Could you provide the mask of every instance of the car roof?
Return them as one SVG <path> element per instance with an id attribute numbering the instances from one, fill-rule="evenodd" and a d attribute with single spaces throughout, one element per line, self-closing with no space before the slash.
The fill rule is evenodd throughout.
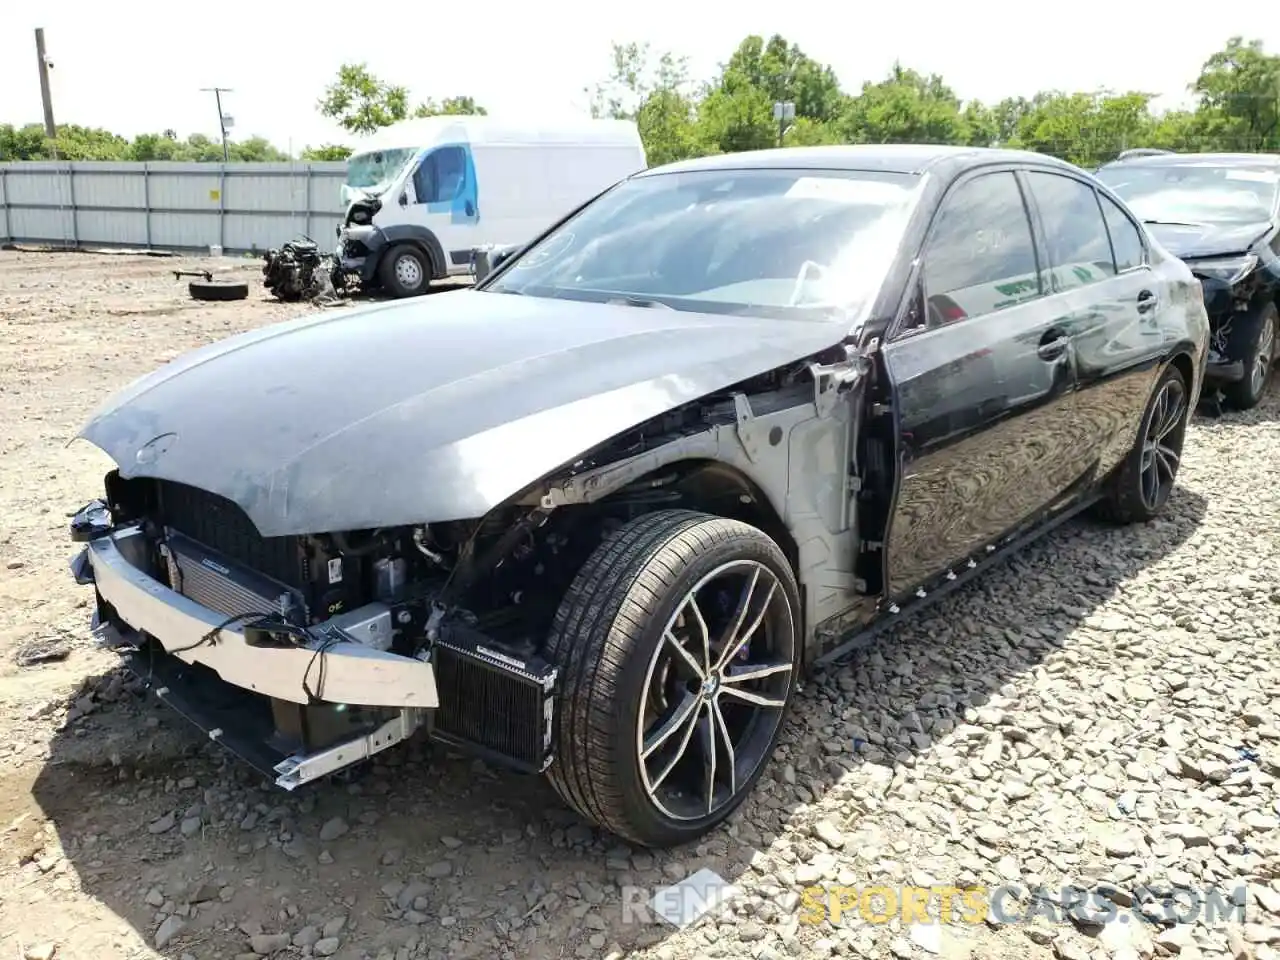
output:
<path id="1" fill-rule="evenodd" d="M 860 144 L 766 149 L 700 157 L 648 169 L 635 176 L 640 177 L 669 173 L 729 169 L 810 169 L 874 171 L 917 175 L 943 164 L 963 168 L 983 163 L 1016 162 L 1076 170 L 1072 165 L 1045 154 L 1019 150 L 930 144 Z"/>
<path id="2" fill-rule="evenodd" d="M 1127 167 L 1161 167 L 1183 165 L 1242 166 L 1280 166 L 1280 155 L 1265 153 L 1170 153 L 1162 155 L 1130 157 L 1116 160 L 1104 165 L 1101 169 L 1120 166 Z"/>

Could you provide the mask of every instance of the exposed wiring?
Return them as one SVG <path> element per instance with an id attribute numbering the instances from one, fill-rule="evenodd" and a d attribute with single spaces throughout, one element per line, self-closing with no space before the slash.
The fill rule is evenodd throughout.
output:
<path id="1" fill-rule="evenodd" d="M 193 643 L 165 651 L 171 654 L 176 654 L 186 652 L 207 644 L 215 646 L 222 630 L 243 620 L 254 618 L 256 623 L 264 620 L 270 615 L 254 612 L 256 613 L 243 613 L 228 618 L 202 635 L 200 639 Z"/>

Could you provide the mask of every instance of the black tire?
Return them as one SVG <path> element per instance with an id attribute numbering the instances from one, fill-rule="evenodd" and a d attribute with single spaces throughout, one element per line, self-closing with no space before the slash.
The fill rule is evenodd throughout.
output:
<path id="1" fill-rule="evenodd" d="M 558 794 L 581 815 L 613 834 L 642 846 L 663 848 L 697 839 L 729 817 L 747 797 L 770 760 L 791 705 L 801 659 L 800 602 L 793 571 L 777 544 L 760 530 L 740 522 L 688 511 L 666 510 L 639 517 L 606 539 L 585 563 L 559 606 L 549 637 L 548 654 L 561 673 L 555 725 L 556 758 L 546 773 Z M 774 586 L 760 590 L 762 627 L 746 631 L 748 660 L 772 641 L 777 647 L 766 694 L 775 705 L 754 707 L 739 700 L 741 678 L 700 683 L 677 676 L 692 663 L 665 639 L 687 628 L 674 618 L 685 608 L 686 595 L 707 577 L 729 564 Z M 702 799 L 668 792 L 665 782 L 646 788 L 655 777 L 642 762 L 640 721 L 654 691 L 669 689 L 696 702 L 666 744 L 703 763 L 697 776 L 703 786 L 726 778 L 727 762 L 705 779 L 707 752 L 685 753 L 684 746 L 703 742 L 692 733 L 712 735 L 714 744 L 735 743 L 731 731 L 746 713 L 734 750 L 753 763 L 750 773 L 734 777 L 736 790 L 725 789 L 713 812 L 702 816 Z M 654 668 L 664 653 L 670 660 L 654 684 Z M 673 771 L 668 782 L 675 783 L 687 769 Z M 757 614 L 743 610 L 743 621 L 751 624 Z M 731 658 L 720 677 L 730 672 L 736 658 Z M 702 623 L 719 622 L 704 612 Z M 683 807 L 678 815 L 662 804 Z"/>
<path id="2" fill-rule="evenodd" d="M 395 298 L 403 298 L 419 295 L 426 292 L 432 279 L 431 261 L 422 251 L 410 245 L 402 244 L 390 248 L 383 256 L 378 269 L 382 287 Z"/>
<path id="3" fill-rule="evenodd" d="M 189 294 L 193 299 L 205 301 L 233 301 L 247 298 L 249 289 L 247 281 L 215 280 L 210 281 L 198 280 L 188 282 Z"/>
<path id="4" fill-rule="evenodd" d="M 1171 365 L 1162 372 L 1144 410 L 1133 448 L 1115 472 L 1095 512 L 1101 518 L 1120 525 L 1150 521 L 1162 512 L 1175 483 L 1190 415 L 1188 386 L 1182 373 Z M 1177 412 L 1170 411 L 1162 405 L 1170 394 L 1177 399 Z M 1155 470 L 1155 497 L 1148 496 L 1152 489 L 1150 469 Z M 1158 447 L 1151 448 L 1152 437 L 1158 434 Z"/>
<path id="5" fill-rule="evenodd" d="M 1276 346 L 1280 336 L 1280 314 L 1274 302 L 1269 302 L 1233 320 L 1227 346 L 1228 356 L 1242 360 L 1244 365 L 1244 377 L 1241 381 L 1224 386 L 1222 392 L 1228 406 L 1241 411 L 1251 409 L 1259 403 L 1265 394 L 1276 355 Z M 1254 376 L 1255 369 L 1264 374 L 1259 378 Z"/>

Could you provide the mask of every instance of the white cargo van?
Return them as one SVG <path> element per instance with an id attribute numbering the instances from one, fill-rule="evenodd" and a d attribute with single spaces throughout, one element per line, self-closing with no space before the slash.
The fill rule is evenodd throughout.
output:
<path id="1" fill-rule="evenodd" d="M 586 119 L 563 122 L 517 122 L 484 116 L 439 116 L 405 121 L 382 129 L 357 146 L 349 160 L 343 196 L 348 205 L 335 256 L 346 282 L 357 278 L 363 287 L 380 286 L 396 297 L 421 294 L 433 279 L 470 273 L 473 249 L 481 245 L 525 244 L 568 212 L 616 182 L 647 167 L 638 129 L 632 121 Z"/>

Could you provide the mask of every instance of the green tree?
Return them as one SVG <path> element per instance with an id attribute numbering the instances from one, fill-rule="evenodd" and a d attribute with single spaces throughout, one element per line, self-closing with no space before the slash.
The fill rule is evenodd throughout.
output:
<path id="1" fill-rule="evenodd" d="M 937 74 L 926 76 L 896 63 L 886 79 L 875 83 L 865 83 L 859 95 L 852 99 L 840 125 L 846 141 L 857 143 L 915 143 L 964 144 L 969 142 L 969 132 L 959 99 Z"/>
<path id="2" fill-rule="evenodd" d="M 411 110 L 408 87 L 386 83 L 372 74 L 364 63 L 341 65 L 335 81 L 328 85 L 318 103 L 319 112 L 353 134 L 366 134 L 411 117 L 424 117 L 445 114 L 485 114 L 486 110 L 468 96 L 447 97 L 438 105 L 431 98 Z"/>
<path id="3" fill-rule="evenodd" d="M 373 75 L 364 63 L 340 65 L 337 79 L 326 88 L 318 104 L 319 112 L 353 134 L 368 134 L 379 128 L 406 119 L 409 115 L 409 95 L 406 87 L 385 83 Z"/>
<path id="4" fill-rule="evenodd" d="M 1222 149 L 1255 152 L 1280 150 L 1280 56 L 1265 54 L 1261 40 L 1246 42 L 1238 36 L 1230 39 L 1224 49 L 1212 55 L 1204 64 L 1191 89 L 1199 98 L 1198 113 L 1202 115 L 1201 130 L 1211 133 Z"/>
<path id="5" fill-rule="evenodd" d="M 418 117 L 425 117 L 441 115 L 487 115 L 487 109 L 477 104 L 471 96 L 458 96 L 446 98 L 438 104 L 430 98 L 415 109 L 413 116 Z"/>
<path id="6" fill-rule="evenodd" d="M 766 41 L 759 35 L 749 35 L 737 47 L 715 81 L 709 84 L 698 110 L 699 136 L 710 150 L 723 153 L 778 146 L 780 129 L 773 112 L 775 102 L 789 102 L 795 105 L 796 122 L 783 143 L 801 145 L 839 142 L 839 132 L 826 129 L 845 110 L 848 98 L 842 93 L 833 70 L 809 57 L 798 46 L 775 34 Z"/>
<path id="7" fill-rule="evenodd" d="M 36 124 L 27 124 L 20 127 L 7 123 L 0 125 L 0 162 L 26 161 L 47 159 L 50 155 L 43 126 Z"/>
<path id="8" fill-rule="evenodd" d="M 1149 108 L 1153 95 L 1140 92 L 1117 94 L 1103 91 L 1095 93 L 1043 93 L 1038 95 L 1019 118 L 1009 145 L 1054 155 L 1089 169 L 1115 158 L 1123 149 L 1149 145 L 1155 128 Z"/>
<path id="9" fill-rule="evenodd" d="M 289 155 L 273 146 L 270 142 L 261 137 L 255 136 L 239 142 L 229 143 L 228 154 L 233 161 L 248 162 L 278 162 L 290 160 Z"/>
<path id="10" fill-rule="evenodd" d="M 654 57 L 648 44 L 615 44 L 611 48 L 612 68 L 607 78 L 589 91 L 591 115 L 595 117 L 633 120 L 637 125 L 649 165 L 655 166 L 698 155 L 703 152 L 696 129 L 696 108 L 689 84 L 687 61 L 666 52 Z"/>
<path id="11" fill-rule="evenodd" d="M 345 161 L 351 154 L 352 150 L 349 146 L 329 144 L 318 147 L 307 147 L 302 151 L 301 160 L 320 162 L 325 161 Z"/>

